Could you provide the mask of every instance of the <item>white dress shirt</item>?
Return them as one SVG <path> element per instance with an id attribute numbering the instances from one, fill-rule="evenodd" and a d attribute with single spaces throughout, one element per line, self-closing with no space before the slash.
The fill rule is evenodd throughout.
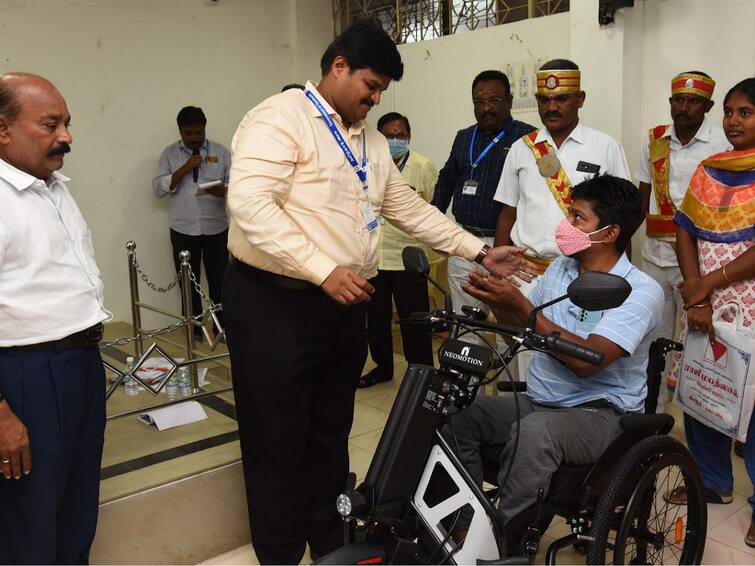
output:
<path id="1" fill-rule="evenodd" d="M 731 147 L 721 127 L 712 124 L 705 118 L 693 139 L 686 145 L 682 145 L 677 136 L 673 124 L 670 130 L 669 194 L 675 206 L 679 207 L 687 190 L 691 177 L 701 161 L 714 154 L 729 150 Z M 676 254 L 671 245 L 655 238 L 645 237 L 642 254 L 643 258 L 660 267 L 678 267 Z M 653 185 L 649 161 L 649 136 L 645 132 L 642 154 L 636 175 L 637 181 Z M 654 190 L 650 196 L 649 210 L 651 214 L 659 214 Z"/>
<path id="2" fill-rule="evenodd" d="M 222 145 L 206 138 L 200 150 L 202 161 L 198 169 L 198 180 L 194 182 L 192 172 L 187 173 L 171 191 L 170 186 L 173 173 L 184 165 L 192 155 L 192 150 L 179 141 L 165 148 L 158 161 L 158 174 L 153 180 L 153 193 L 159 198 L 170 195 L 170 228 L 182 234 L 194 236 L 219 234 L 228 228 L 228 220 L 226 206 L 226 199 L 207 194 L 196 195 L 199 184 L 219 180 L 228 185 L 231 159 L 230 152 Z"/>
<path id="3" fill-rule="evenodd" d="M 34 344 L 63 338 L 112 317 L 103 304 L 103 286 L 95 260 L 91 234 L 73 198 L 64 183 L 68 178 L 55 171 L 46 182 L 21 171 L 0 159 L 0 330 L 0 347 Z"/>
<path id="4" fill-rule="evenodd" d="M 561 255 L 554 238 L 555 229 L 565 216 L 552 194 L 546 182 L 539 172 L 533 152 L 522 138 L 512 145 L 505 163 L 494 199 L 507 205 L 517 208 L 517 217 L 511 232 L 511 239 L 516 246 L 527 246 L 531 255 L 545 259 L 553 259 Z M 577 165 L 582 161 L 599 166 L 599 175 L 608 174 L 630 180 L 627 162 L 622 146 L 606 133 L 584 126 L 580 121 L 558 149 L 546 127 L 541 128 L 535 140 L 535 144 L 546 141 L 552 146 L 573 187 L 595 174 L 577 171 Z"/>

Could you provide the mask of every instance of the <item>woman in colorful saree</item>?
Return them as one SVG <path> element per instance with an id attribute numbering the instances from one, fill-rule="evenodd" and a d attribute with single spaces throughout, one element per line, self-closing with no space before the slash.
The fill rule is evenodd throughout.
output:
<path id="1" fill-rule="evenodd" d="M 733 323 L 738 315 L 743 316 L 744 326 L 755 329 L 755 78 L 748 78 L 734 86 L 727 94 L 724 103 L 723 129 L 734 150 L 712 155 L 700 164 L 693 176 L 682 204 L 674 220 L 677 225 L 677 255 L 684 280 L 680 285 L 686 315 L 682 322 L 682 332 L 705 332 L 714 340 L 713 314 L 719 314 L 724 321 Z M 686 438 L 691 452 L 701 471 L 709 503 L 728 503 L 732 502 L 733 478 L 731 458 L 731 439 L 684 414 Z M 751 482 L 755 482 L 755 413 L 753 413 L 745 446 L 745 463 Z M 755 547 L 755 494 L 748 499 L 754 512 L 744 541 L 748 546 Z M 669 499 L 683 504 L 686 493 L 669 493 Z M 674 367 L 674 375 L 678 375 L 678 367 Z"/>

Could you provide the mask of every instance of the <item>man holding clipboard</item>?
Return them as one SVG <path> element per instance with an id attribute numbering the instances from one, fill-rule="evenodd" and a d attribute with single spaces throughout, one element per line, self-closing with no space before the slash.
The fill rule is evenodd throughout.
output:
<path id="1" fill-rule="evenodd" d="M 180 269 L 179 252 L 186 249 L 191 253 L 190 264 L 198 282 L 200 278 L 201 261 L 203 257 L 209 288 L 209 295 L 213 302 L 221 303 L 222 278 L 227 262 L 228 221 L 225 201 L 230 167 L 230 152 L 222 145 L 206 138 L 205 131 L 207 120 L 201 108 L 186 106 L 178 113 L 177 120 L 181 140 L 167 147 L 160 156 L 158 174 L 153 181 L 153 192 L 159 198 L 169 195 L 171 206 L 170 234 L 176 271 Z M 203 311 L 200 295 L 192 289 L 192 305 L 193 315 Z M 195 338 L 202 340 L 202 330 L 195 327 Z M 218 317 L 222 322 L 222 312 L 217 312 Z"/>

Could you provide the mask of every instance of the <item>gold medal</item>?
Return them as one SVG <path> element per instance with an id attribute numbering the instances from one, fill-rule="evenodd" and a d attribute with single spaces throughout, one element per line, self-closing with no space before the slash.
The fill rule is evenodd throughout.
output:
<path id="1" fill-rule="evenodd" d="M 539 172 L 541 176 L 547 178 L 552 177 L 558 173 L 561 168 L 561 165 L 555 153 L 549 153 L 544 155 L 536 160 Z"/>

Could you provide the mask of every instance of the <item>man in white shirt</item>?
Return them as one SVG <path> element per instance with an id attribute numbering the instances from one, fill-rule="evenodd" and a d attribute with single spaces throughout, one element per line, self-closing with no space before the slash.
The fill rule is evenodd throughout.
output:
<path id="1" fill-rule="evenodd" d="M 660 284 L 664 293 L 664 310 L 658 330 L 658 337 L 673 338 L 683 303 L 677 286 L 683 281 L 678 264 L 675 249 L 676 227 L 672 220 L 686 192 L 691 177 L 700 162 L 711 155 L 731 149 L 722 128 L 707 121 L 705 115 L 713 106 L 712 96 L 716 82 L 706 74 L 698 71 L 689 71 L 673 78 L 671 82 L 670 110 L 672 125 L 662 124 L 650 129 L 644 140 L 641 159 L 636 174 L 643 197 L 643 211 L 646 216 L 646 236 L 642 250 L 643 270 Z M 663 412 L 668 398 L 668 388 L 662 384 L 659 390 L 657 412 Z"/>
<path id="2" fill-rule="evenodd" d="M 56 171 L 63 166 L 63 155 L 71 150 L 70 116 L 64 99 L 53 85 L 41 77 L 20 73 L 0 74 L 0 329 L 0 559 L 0 563 L 87 563 L 97 521 L 100 470 L 105 422 L 105 377 L 97 344 L 102 336 L 102 322 L 111 316 L 103 306 L 103 287 L 95 261 L 90 232 L 64 182 L 69 180 Z"/>
<path id="3" fill-rule="evenodd" d="M 528 251 L 525 256 L 537 265 L 541 275 L 551 262 L 561 255 L 554 239 L 555 228 L 567 215 L 571 187 L 598 175 L 608 174 L 629 180 L 629 174 L 625 154 L 620 144 L 607 134 L 583 125 L 579 119 L 579 110 L 584 104 L 586 93 L 581 90 L 581 72 L 574 62 L 564 59 L 557 59 L 545 63 L 537 73 L 537 88 L 536 95 L 539 115 L 545 128 L 531 132 L 521 138 L 511 146 L 494 198 L 503 205 L 497 224 L 495 245 L 510 244 L 527 247 Z M 520 377 L 525 375 L 531 354 L 527 352 L 518 355 Z M 521 283 L 521 291 L 528 297 L 540 275 L 528 283 Z"/>

